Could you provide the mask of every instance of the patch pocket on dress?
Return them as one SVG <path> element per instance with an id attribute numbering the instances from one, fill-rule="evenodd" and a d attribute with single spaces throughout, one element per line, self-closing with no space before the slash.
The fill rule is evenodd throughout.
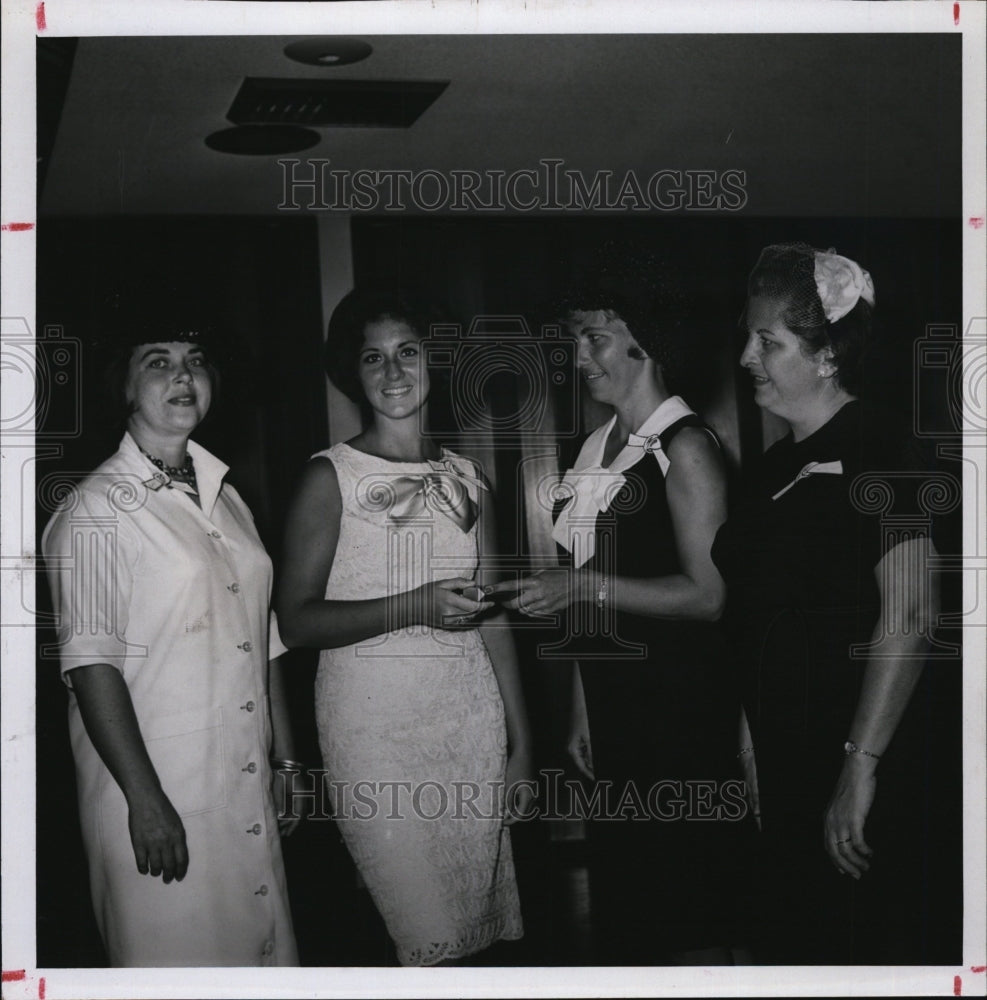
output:
<path id="1" fill-rule="evenodd" d="M 159 718 L 142 727 L 146 747 L 164 791 L 178 813 L 187 816 L 225 808 L 226 798 L 224 729 L 221 708 L 210 708 Z"/>

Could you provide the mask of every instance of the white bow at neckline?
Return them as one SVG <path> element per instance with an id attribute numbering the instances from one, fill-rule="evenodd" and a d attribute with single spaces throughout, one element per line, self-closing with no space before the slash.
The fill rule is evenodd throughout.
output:
<path id="1" fill-rule="evenodd" d="M 360 483 L 359 502 L 368 510 L 386 509 L 390 521 L 401 522 L 412 521 L 429 517 L 431 512 L 443 514 L 451 520 L 465 533 L 473 527 L 477 518 L 477 501 L 480 490 L 488 491 L 486 484 L 477 476 L 472 462 L 451 453 L 444 452 L 439 460 L 427 460 L 428 471 L 369 477 Z"/>
<path id="2" fill-rule="evenodd" d="M 616 415 L 587 438 L 572 469 L 568 470 L 555 492 L 556 499 L 566 501 L 567 505 L 560 513 L 552 532 L 553 539 L 572 554 L 574 566 L 578 568 L 590 560 L 595 553 L 595 529 L 598 515 L 606 511 L 626 481 L 624 472 L 640 461 L 642 449 L 654 455 L 664 475 L 670 463 L 661 447 L 660 436 L 666 429 L 679 420 L 694 413 L 680 397 L 674 395 L 658 406 L 636 432 L 629 435 L 627 443 L 607 468 L 602 463 L 607 440 L 616 422 Z"/>

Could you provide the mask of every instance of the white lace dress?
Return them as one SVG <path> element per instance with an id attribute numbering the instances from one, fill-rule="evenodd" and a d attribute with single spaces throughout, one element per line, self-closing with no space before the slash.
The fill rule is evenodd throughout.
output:
<path id="1" fill-rule="evenodd" d="M 437 631 L 416 627 L 321 653 L 315 696 L 320 743 L 336 817 L 345 842 L 393 938 L 401 965 L 428 965 L 478 952 L 500 939 L 519 939 L 522 928 L 509 831 L 500 818 L 506 757 L 504 708 L 489 656 L 478 630 Z M 477 562 L 476 524 L 467 531 L 425 501 L 413 513 L 403 499 L 418 491 L 436 467 L 428 463 L 392 463 L 339 443 L 324 453 L 336 468 L 343 504 L 339 538 L 326 592 L 327 600 L 356 600 L 408 592 L 430 580 L 473 575 Z M 475 486 L 464 486 L 475 503 Z"/>

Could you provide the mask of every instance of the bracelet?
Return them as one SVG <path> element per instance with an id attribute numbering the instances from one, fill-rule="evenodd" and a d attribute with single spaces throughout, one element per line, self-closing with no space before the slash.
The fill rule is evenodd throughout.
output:
<path id="1" fill-rule="evenodd" d="M 738 759 L 742 757 L 747 754 L 754 752 L 754 746 L 748 746 L 741 749 L 736 755 Z"/>
<path id="2" fill-rule="evenodd" d="M 869 757 L 876 760 L 880 760 L 880 755 L 875 754 L 859 747 L 856 743 L 849 740 L 844 743 L 844 752 L 846 756 L 849 756 L 856 753 Z"/>
<path id="3" fill-rule="evenodd" d="M 307 770 L 307 766 L 301 762 L 275 757 L 271 757 L 270 762 L 273 770 L 279 771 L 283 770 L 298 771 L 303 771 Z"/>
<path id="4" fill-rule="evenodd" d="M 603 609 L 608 596 L 609 590 L 608 581 L 606 577 L 602 577 L 596 596 L 596 605 L 598 609 Z"/>

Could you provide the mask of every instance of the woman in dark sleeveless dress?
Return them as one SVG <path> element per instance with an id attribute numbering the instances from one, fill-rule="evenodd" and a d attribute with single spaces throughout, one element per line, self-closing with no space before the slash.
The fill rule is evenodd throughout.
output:
<path id="1" fill-rule="evenodd" d="M 926 478 L 889 415 L 856 397 L 874 295 L 870 276 L 850 259 L 802 245 L 766 247 L 751 276 L 745 318 L 749 335 L 741 361 L 753 379 L 757 404 L 787 421 L 792 431 L 763 455 L 741 500 L 716 538 L 713 555 L 729 586 L 725 623 L 736 660 L 752 736 L 742 760 L 756 769 L 762 825 L 755 926 L 755 958 L 769 964 L 896 964 L 920 960 L 915 931 L 922 926 L 921 881 L 922 767 L 908 764 L 914 741 L 893 739 L 922 669 L 935 598 L 924 570 L 932 545 L 916 519 L 908 516 Z M 874 511 L 893 499 L 899 530 L 889 530 Z"/>
<path id="2" fill-rule="evenodd" d="M 580 768 L 595 781 L 590 797 L 592 859 L 591 890 L 594 922 L 601 935 L 599 960 L 609 964 L 729 964 L 737 936 L 732 919 L 746 804 L 736 758 L 739 710 L 718 625 L 726 589 L 709 555 L 713 537 L 726 515 L 725 474 L 716 438 L 668 385 L 674 374 L 674 340 L 687 329 L 677 290 L 661 267 L 620 261 L 570 299 L 566 323 L 578 342 L 578 364 L 590 396 L 613 409 L 613 417 L 590 435 L 560 488 L 563 501 L 552 534 L 572 560 L 564 569 L 536 571 L 521 582 L 517 597 L 506 605 L 533 616 L 563 612 L 564 645 L 578 661 L 589 726 L 576 727 L 571 748 Z"/>

